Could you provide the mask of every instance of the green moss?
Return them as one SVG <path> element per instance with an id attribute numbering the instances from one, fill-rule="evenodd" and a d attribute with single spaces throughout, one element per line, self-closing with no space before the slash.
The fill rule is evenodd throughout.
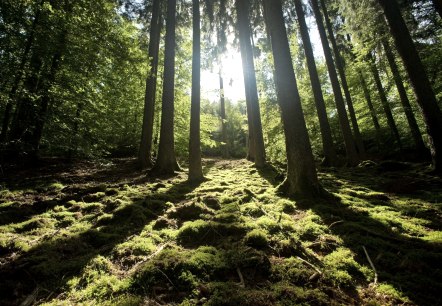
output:
<path id="1" fill-rule="evenodd" d="M 254 229 L 248 233 L 247 234 L 244 239 L 246 245 L 259 249 L 265 249 L 269 246 L 269 242 L 267 236 L 268 234 L 264 231 L 258 229 Z"/>
<path id="2" fill-rule="evenodd" d="M 226 224 L 215 222 L 200 220 L 192 221 L 185 222 L 179 230 L 177 237 L 179 243 L 183 245 L 193 245 L 216 244 L 223 235 L 230 236 L 233 238 L 239 239 L 245 234 L 246 230 L 243 226 L 235 224 Z"/>

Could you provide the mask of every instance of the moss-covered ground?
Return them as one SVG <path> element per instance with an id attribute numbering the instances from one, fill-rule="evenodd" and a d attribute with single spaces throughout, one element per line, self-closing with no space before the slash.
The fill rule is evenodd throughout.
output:
<path id="1" fill-rule="evenodd" d="M 367 162 L 356 168 L 324 169 L 320 171 L 321 184 L 332 194 L 328 199 L 296 201 L 279 196 L 275 191 L 281 176 L 272 168 L 257 170 L 248 160 L 207 160 L 203 162 L 207 180 L 197 185 L 187 184 L 185 172 L 169 178 L 152 178 L 145 172 L 137 171 L 134 160 L 114 160 L 103 163 L 81 162 L 67 166 L 53 162 L 25 171 L 9 171 L 3 178 L 0 195 L 0 305 L 13 305 L 260 305 L 440 305 L 442 296 L 442 181 L 425 172 L 422 165 L 387 162 L 376 164 Z"/>

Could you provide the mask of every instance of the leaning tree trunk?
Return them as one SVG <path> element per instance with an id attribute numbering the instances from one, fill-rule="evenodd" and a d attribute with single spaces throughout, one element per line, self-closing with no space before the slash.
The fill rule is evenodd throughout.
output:
<path id="1" fill-rule="evenodd" d="M 192 82 L 191 105 L 190 133 L 189 148 L 189 181 L 201 181 L 203 177 L 201 158 L 200 124 L 200 101 L 201 95 L 200 91 L 201 87 L 200 83 L 201 77 L 200 71 L 201 61 L 201 48 L 200 43 L 201 39 L 200 20 L 200 9 L 199 0 L 193 0 L 193 43 L 192 66 Z"/>
<path id="2" fill-rule="evenodd" d="M 175 82 L 174 78 L 175 68 L 175 46 L 176 4 L 176 0 L 168 0 L 167 9 L 166 34 L 164 68 L 164 79 L 163 86 L 162 107 L 160 137 L 158 155 L 156 163 L 153 169 L 155 173 L 162 174 L 174 174 L 174 171 L 179 169 L 179 167 L 176 160 L 174 144 L 174 96 Z"/>
<path id="3" fill-rule="evenodd" d="M 374 78 L 377 89 L 381 103 L 383 107 L 387 120 L 389 127 L 393 137 L 397 143 L 400 149 L 402 149 L 402 145 L 399 132 L 392 113 L 385 91 L 381 81 L 380 76 L 373 57 L 370 52 L 367 57 L 369 61 L 370 69 Z"/>
<path id="4" fill-rule="evenodd" d="M 265 151 L 260 113 L 258 94 L 254 63 L 252 46 L 251 43 L 251 36 L 249 14 L 250 3 L 249 0 L 236 0 L 236 6 L 238 18 L 238 26 L 241 48 L 243 51 L 241 52 L 242 58 L 244 79 L 245 87 L 249 94 L 245 97 L 250 100 L 248 104 L 251 107 L 247 110 L 251 117 L 253 129 L 249 132 L 253 133 L 252 139 L 254 142 L 254 162 L 257 167 L 263 167 L 265 164 Z"/>
<path id="5" fill-rule="evenodd" d="M 310 197 L 319 195 L 321 188 L 318 182 L 316 170 L 307 130 L 303 113 L 295 75 L 291 58 L 289 44 L 286 31 L 282 9 L 281 0 L 264 0 L 264 7 L 266 22 L 270 34 L 275 68 L 275 83 L 277 91 L 278 102 L 280 106 L 285 136 L 287 159 L 287 177 L 280 187 L 281 190 L 292 196 L 305 197 Z"/>
<path id="6" fill-rule="evenodd" d="M 327 115 L 326 108 L 322 92 L 314 56 L 307 25 L 305 19 L 305 14 L 302 5 L 303 5 L 301 0 L 295 0 L 295 7 L 302 39 L 308 67 L 311 84 L 316 106 L 320 127 L 323 147 L 324 157 L 323 166 L 333 166 L 337 164 L 337 159 L 330 127 Z"/>
<path id="7" fill-rule="evenodd" d="M 357 147 L 359 152 L 360 157 L 364 158 L 365 153 L 365 149 L 360 132 L 354 108 L 352 99 L 351 97 L 347 80 L 341 55 L 339 51 L 328 13 L 324 0 L 320 0 L 321 5 L 323 12 L 326 26 L 332 46 L 335 57 L 336 68 L 337 68 L 340 78 L 345 97 L 347 103 L 348 111 L 349 112 Z"/>
<path id="8" fill-rule="evenodd" d="M 160 39 L 162 22 L 160 14 L 160 0 L 154 0 L 152 14 L 148 55 L 151 61 L 150 65 L 151 67 L 146 80 L 146 86 L 144 106 L 143 121 L 139 153 L 138 159 L 141 168 L 144 169 L 152 166 L 152 162 L 151 157 L 153 132 L 155 105 L 157 77 L 158 72 L 159 48 Z"/>
<path id="9" fill-rule="evenodd" d="M 422 152 L 426 150 L 426 148 L 412 109 L 405 88 L 397 65 L 393 54 L 390 48 L 388 41 L 383 38 L 382 42 L 387 59 L 399 94 L 401 103 L 405 113 L 408 123 L 417 151 Z"/>
<path id="10" fill-rule="evenodd" d="M 335 101 L 339 119 L 341 130 L 343 135 L 347 158 L 347 161 L 350 166 L 354 166 L 358 164 L 359 160 L 358 155 L 353 138 L 350 125 L 347 114 L 344 100 L 339 82 L 330 47 L 327 38 L 324 25 L 317 0 L 310 0 L 317 24 L 322 44 L 331 83 L 335 98 Z"/>
<path id="11" fill-rule="evenodd" d="M 422 112 L 426 124 L 427 132 L 429 136 L 432 159 L 435 172 L 442 173 L 442 113 L 439 107 L 434 93 L 423 65 L 404 20 L 401 15 L 399 7 L 396 0 L 377 0 L 384 9 L 385 16 L 396 45 L 398 51 L 403 61 L 415 93 L 417 102 Z"/>

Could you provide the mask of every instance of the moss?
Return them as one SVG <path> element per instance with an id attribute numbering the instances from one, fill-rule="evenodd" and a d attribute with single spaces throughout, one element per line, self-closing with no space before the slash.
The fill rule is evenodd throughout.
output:
<path id="1" fill-rule="evenodd" d="M 257 249 L 265 249 L 269 246 L 269 242 L 267 236 L 268 234 L 264 231 L 258 229 L 254 229 L 248 233 L 247 234 L 244 239 L 246 245 L 253 247 Z"/>
<path id="2" fill-rule="evenodd" d="M 213 214 L 212 210 L 208 209 L 204 204 L 196 202 L 190 202 L 186 203 L 180 204 L 168 211 L 168 216 L 178 219 L 181 221 L 185 221 L 194 220 L 200 217 L 205 214 Z"/>
<path id="3" fill-rule="evenodd" d="M 99 201 L 107 195 L 103 192 L 95 192 L 97 193 L 93 193 L 85 195 L 82 199 L 85 202 L 95 202 Z"/>

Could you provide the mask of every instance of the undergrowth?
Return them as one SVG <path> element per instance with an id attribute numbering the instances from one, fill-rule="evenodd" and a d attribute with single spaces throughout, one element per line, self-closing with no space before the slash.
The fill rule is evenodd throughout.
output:
<path id="1" fill-rule="evenodd" d="M 399 305 L 437 305 L 442 291 L 442 233 L 441 180 L 421 171 L 421 165 L 408 165 L 405 170 L 387 171 L 381 167 L 346 169 L 325 169 L 320 172 L 321 183 L 334 197 L 327 200 L 295 201 L 277 195 L 278 175 L 271 167 L 258 171 L 246 160 L 204 160 L 207 180 L 198 185 L 187 184 L 185 172 L 171 178 L 153 178 L 136 170 L 133 161 L 121 160 L 113 164 L 93 165 L 78 164 L 71 169 L 43 169 L 17 174 L 4 180 L 0 194 L 0 305 L 14 305 L 26 302 L 48 305 L 164 305 Z"/>

